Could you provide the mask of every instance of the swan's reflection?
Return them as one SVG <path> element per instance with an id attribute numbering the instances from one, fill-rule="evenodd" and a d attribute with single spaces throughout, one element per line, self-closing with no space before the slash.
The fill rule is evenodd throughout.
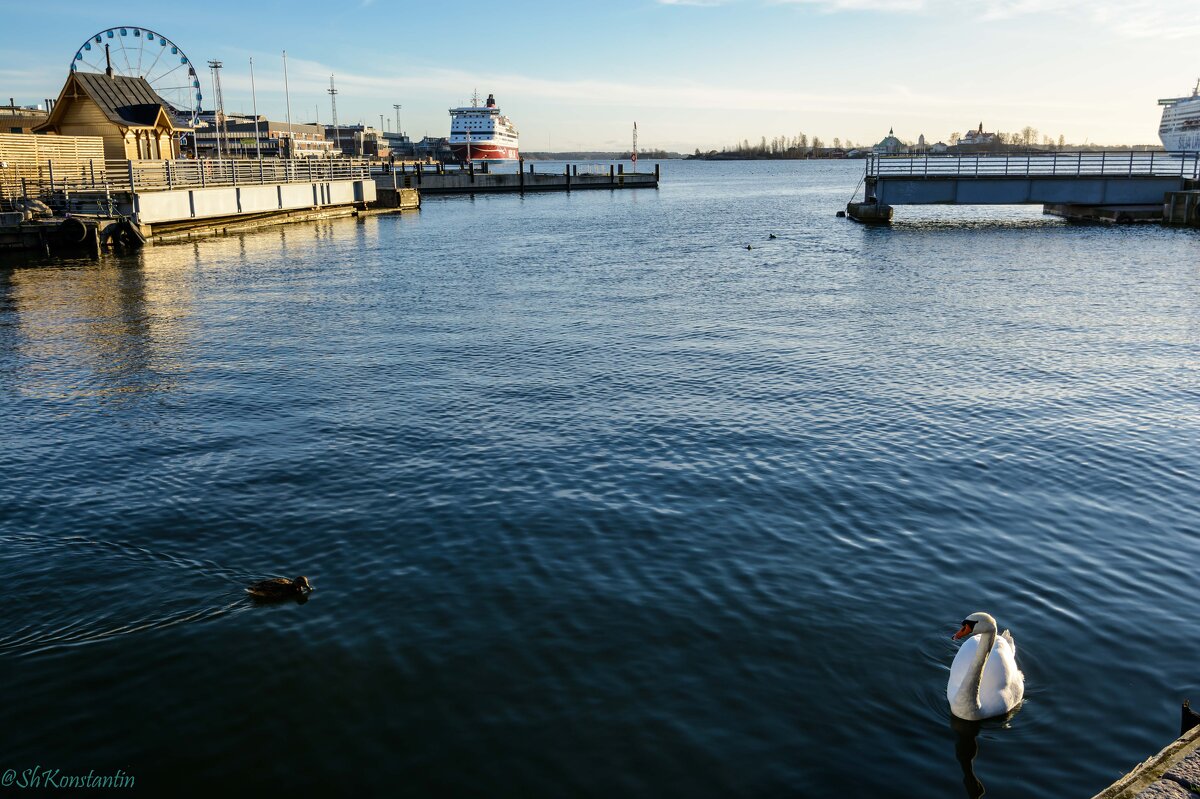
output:
<path id="1" fill-rule="evenodd" d="M 974 772 L 974 761 L 979 751 L 978 737 L 983 725 L 982 721 L 967 721 L 951 715 L 950 720 L 951 727 L 955 734 L 955 754 L 963 773 L 963 784 L 969 799 L 977 799 L 985 795 L 985 788 Z"/>

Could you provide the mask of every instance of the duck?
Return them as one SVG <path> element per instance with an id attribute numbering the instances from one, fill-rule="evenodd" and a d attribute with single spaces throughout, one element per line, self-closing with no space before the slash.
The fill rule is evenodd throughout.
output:
<path id="1" fill-rule="evenodd" d="M 975 612 L 962 621 L 960 629 L 951 637 L 955 640 L 966 639 L 960 647 L 952 663 L 947 688 L 947 697 L 953 715 L 963 720 L 974 721 L 1007 715 L 1022 703 L 1024 695 L 1024 676 L 1016 662 L 1016 646 L 1010 631 L 1006 629 L 999 634 L 995 618 L 986 612 Z"/>
<path id="2" fill-rule="evenodd" d="M 254 597 L 264 599 L 280 599 L 306 596 L 314 590 L 307 577 L 301 575 L 294 580 L 286 578 L 277 578 L 259 581 L 246 588 L 247 592 Z"/>
<path id="3" fill-rule="evenodd" d="M 772 233 L 768 235 L 769 240 L 773 240 L 777 239 L 777 236 Z"/>
<path id="4" fill-rule="evenodd" d="M 752 245 L 747 244 L 745 247 L 746 250 L 753 250 Z"/>

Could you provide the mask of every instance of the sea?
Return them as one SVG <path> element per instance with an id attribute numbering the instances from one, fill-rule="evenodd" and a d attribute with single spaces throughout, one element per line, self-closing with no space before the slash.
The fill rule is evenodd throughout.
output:
<path id="1" fill-rule="evenodd" d="M 1181 700 L 1200 700 L 1200 485 L 1200 232 L 1157 227 L 1072 225 L 1032 207 L 897 207 L 894 224 L 874 228 L 836 217 L 859 185 L 863 162 L 663 162 L 660 189 L 426 198 L 420 212 L 295 224 L 78 261 L 6 260 L 0 268 L 0 763 L 8 788 L 40 776 L 132 776 L 128 791 L 149 796 L 296 795 L 527 797 L 1090 797 L 1177 736 Z M 1012 717 L 971 724 L 952 719 L 944 692 L 962 618 L 987 611 L 1014 636 L 1026 700 Z M 306 602 L 254 603 L 243 590 L 254 580 L 301 574 L 316 588 Z"/>

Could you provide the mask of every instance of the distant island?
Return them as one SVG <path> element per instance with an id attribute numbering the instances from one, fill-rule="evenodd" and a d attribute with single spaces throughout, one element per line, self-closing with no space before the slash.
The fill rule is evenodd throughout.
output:
<path id="1" fill-rule="evenodd" d="M 1121 145 L 1069 144 L 1061 134 L 1055 139 L 1047 135 L 1039 136 L 1038 130 L 1028 126 L 1016 133 L 986 132 L 981 122 L 978 127 L 963 134 L 954 131 L 949 137 L 950 144 L 940 141 L 928 144 L 923 133 L 915 142 L 900 140 L 891 129 L 879 143 L 863 145 L 837 138 L 828 143 L 816 135 L 810 139 L 804 132 L 792 137 L 780 136 L 768 140 L 764 135 L 756 144 L 746 140 L 720 149 L 703 152 L 698 149 L 686 158 L 693 160 L 795 160 L 863 158 L 869 155 L 909 155 L 1048 153 L 1066 150 L 1075 151 L 1161 151 L 1163 146 L 1149 144 Z"/>

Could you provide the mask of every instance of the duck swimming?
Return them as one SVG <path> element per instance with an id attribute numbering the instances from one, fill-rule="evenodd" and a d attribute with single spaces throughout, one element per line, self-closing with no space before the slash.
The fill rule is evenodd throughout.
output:
<path id="1" fill-rule="evenodd" d="M 303 597 L 312 592 L 313 588 L 305 576 L 300 576 L 293 580 L 286 578 L 276 578 L 257 582 L 246 588 L 247 592 L 252 596 L 263 599 L 281 599 L 299 597 Z"/>

